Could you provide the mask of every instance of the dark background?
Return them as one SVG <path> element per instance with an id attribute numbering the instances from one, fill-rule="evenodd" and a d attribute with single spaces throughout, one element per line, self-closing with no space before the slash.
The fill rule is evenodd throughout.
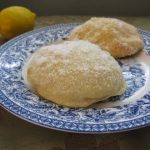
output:
<path id="1" fill-rule="evenodd" d="M 87 15 L 95 15 L 104 16 L 102 15 L 109 16 L 149 16 L 150 14 L 150 0 L 0 0 L 0 10 L 3 8 L 13 5 L 16 5 L 25 6 L 29 8 L 35 12 L 39 15 Z"/>

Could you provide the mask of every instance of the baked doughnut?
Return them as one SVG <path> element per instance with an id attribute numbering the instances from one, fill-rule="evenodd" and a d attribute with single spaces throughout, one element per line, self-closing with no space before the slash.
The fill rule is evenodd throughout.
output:
<path id="1" fill-rule="evenodd" d="M 41 96 L 49 100 L 58 104 L 67 106 L 72 107 L 85 107 L 90 105 L 96 102 L 104 100 L 109 97 L 122 94 L 125 90 L 125 82 L 123 78 L 121 69 L 117 62 L 108 52 L 101 50 L 98 46 L 87 41 L 77 40 L 79 41 L 66 41 L 62 43 L 43 47 L 38 50 L 38 51 L 34 53 L 27 63 L 25 70 L 27 80 L 30 84 L 33 90 Z"/>
<path id="2" fill-rule="evenodd" d="M 77 39 L 87 40 L 93 43 L 97 44 L 103 49 L 111 53 L 111 55 L 117 58 L 119 58 L 132 55 L 139 51 L 140 50 L 142 50 L 144 46 L 143 41 L 140 35 L 135 27 L 118 19 L 110 18 L 91 18 L 91 19 L 80 25 L 76 27 L 71 32 L 68 39 L 71 40 L 79 40 Z"/>

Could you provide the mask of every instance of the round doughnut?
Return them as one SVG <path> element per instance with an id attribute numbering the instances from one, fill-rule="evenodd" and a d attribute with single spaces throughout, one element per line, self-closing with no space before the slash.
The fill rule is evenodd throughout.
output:
<path id="1" fill-rule="evenodd" d="M 111 53 L 111 55 L 115 57 L 115 58 L 119 58 L 129 56 L 134 54 L 140 50 L 142 50 L 144 46 L 143 41 L 140 35 L 135 27 L 125 22 L 118 19 L 110 18 L 91 18 L 91 19 L 80 25 L 74 28 L 71 32 L 68 39 L 71 40 L 79 40 L 77 39 L 87 40 L 93 43 L 97 44 L 103 49 Z"/>
<path id="2" fill-rule="evenodd" d="M 87 41 L 77 40 L 79 41 L 66 41 L 62 43 L 43 47 L 36 51 L 32 56 L 27 63 L 25 70 L 26 74 L 26 78 L 29 83 L 34 91 L 38 94 L 44 98 L 61 105 L 72 107 L 85 107 L 90 105 L 96 102 L 104 100 L 109 97 L 122 94 L 125 90 L 125 82 L 123 78 L 121 69 L 118 63 L 108 52 L 101 50 L 98 46 Z"/>

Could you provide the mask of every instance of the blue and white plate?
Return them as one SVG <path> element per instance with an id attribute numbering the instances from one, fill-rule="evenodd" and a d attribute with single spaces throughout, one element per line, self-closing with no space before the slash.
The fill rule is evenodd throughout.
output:
<path id="1" fill-rule="evenodd" d="M 32 123 L 45 127 L 60 130 L 71 132 L 94 133 L 105 133 L 118 132 L 125 131 L 142 127 L 146 126 L 150 124 L 150 55 L 150 33 L 140 30 L 139 31 L 142 35 L 144 39 L 145 49 L 136 55 L 132 57 L 118 60 L 123 70 L 123 74 L 127 84 L 127 89 L 125 93 L 121 96 L 113 97 L 106 101 L 94 105 L 88 108 L 69 108 L 65 107 L 43 100 L 29 90 L 24 83 L 22 76 L 22 70 L 25 63 L 28 57 L 41 46 L 47 45 L 61 39 L 65 38 L 68 34 L 77 24 L 63 24 L 61 25 L 56 25 L 44 28 L 38 29 L 20 36 L 8 42 L 0 47 L 0 103 L 2 107 L 3 107 L 15 115 Z"/>

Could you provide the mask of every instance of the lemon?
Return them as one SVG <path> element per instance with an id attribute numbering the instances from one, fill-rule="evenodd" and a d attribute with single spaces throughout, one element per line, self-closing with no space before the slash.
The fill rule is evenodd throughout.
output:
<path id="1" fill-rule="evenodd" d="M 36 14 L 32 12 L 28 9 L 23 7 L 17 6 L 13 6 L 6 8 L 2 10 L 1 9 L 0 16 L 0 32 L 4 38 L 8 39 L 12 38 L 18 35 L 33 29 L 35 24 Z"/>

